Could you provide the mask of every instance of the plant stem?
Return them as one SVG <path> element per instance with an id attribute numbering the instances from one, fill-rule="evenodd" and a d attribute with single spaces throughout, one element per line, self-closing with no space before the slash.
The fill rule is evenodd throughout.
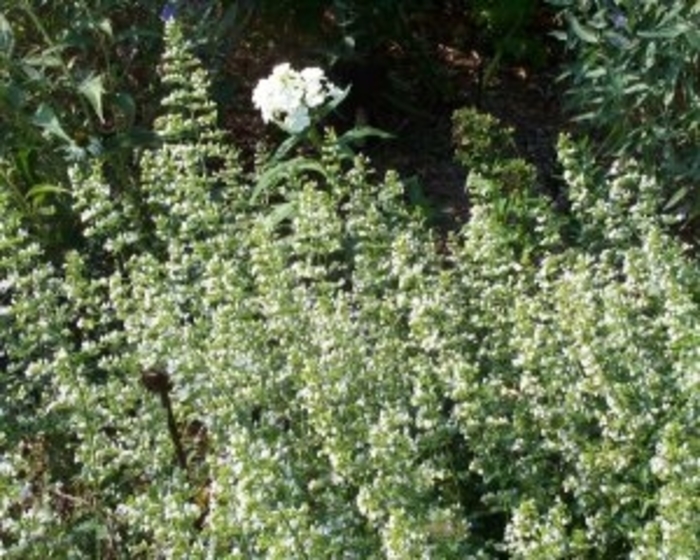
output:
<path id="1" fill-rule="evenodd" d="M 323 144 L 323 140 L 319 132 L 316 127 L 312 123 L 306 131 L 306 135 L 312 145 L 320 154 L 322 150 Z"/>

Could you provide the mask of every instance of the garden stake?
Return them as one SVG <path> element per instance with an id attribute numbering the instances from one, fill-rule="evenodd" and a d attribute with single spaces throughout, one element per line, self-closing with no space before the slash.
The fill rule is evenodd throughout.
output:
<path id="1" fill-rule="evenodd" d="M 176 460 L 183 471 L 189 476 L 186 456 L 180 435 L 177 426 L 169 393 L 172 388 L 172 384 L 167 374 L 161 371 L 151 370 L 147 370 L 142 373 L 141 379 L 145 388 L 149 391 L 160 395 L 162 405 L 166 412 L 169 433 L 175 449 Z"/>

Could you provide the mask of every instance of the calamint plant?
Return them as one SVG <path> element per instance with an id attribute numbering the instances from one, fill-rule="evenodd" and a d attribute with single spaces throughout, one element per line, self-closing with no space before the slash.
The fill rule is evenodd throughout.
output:
<path id="1" fill-rule="evenodd" d="M 215 108 L 207 96 L 208 78 L 190 52 L 177 19 L 166 22 L 162 80 L 170 89 L 156 127 L 164 142 L 141 159 L 143 208 L 114 198 L 98 164 L 72 169 L 75 211 L 80 215 L 85 243 L 53 263 L 25 231 L 21 212 L 7 194 L 0 192 L 0 469 L 0 554 L 7 559 L 76 558 L 464 559 L 695 558 L 700 551 L 696 522 L 700 513 L 700 270 L 655 210 L 662 199 L 659 186 L 632 164 L 622 162 L 610 176 L 591 171 L 585 149 L 564 138 L 559 151 L 573 206 L 566 228 L 536 191 L 529 164 L 503 154 L 493 160 L 463 151 L 489 142 L 458 142 L 461 161 L 474 163 L 466 186 L 473 201 L 470 220 L 444 243 L 404 201 L 404 188 L 394 172 L 377 178 L 364 158 L 347 159 L 330 132 L 316 161 L 324 173 L 301 172 L 270 187 L 270 197 L 294 198 L 298 211 L 274 222 L 264 201 L 251 201 L 253 189 L 216 124 Z M 464 114 L 460 126 L 479 120 Z M 509 192 L 517 203 L 501 204 Z"/>

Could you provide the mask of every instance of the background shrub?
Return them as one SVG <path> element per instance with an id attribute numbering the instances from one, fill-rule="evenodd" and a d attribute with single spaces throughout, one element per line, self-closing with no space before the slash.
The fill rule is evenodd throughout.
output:
<path id="1" fill-rule="evenodd" d="M 100 3 L 76 1 L 52 3 L 23 0 L 6 5 L 0 15 L 0 131 L 4 139 L 0 151 L 0 188 L 11 194 L 22 207 L 28 230 L 56 255 L 80 243 L 77 223 L 70 210 L 67 170 L 71 162 L 100 156 L 108 158 L 108 174 L 113 182 L 120 185 L 120 193 L 134 191 L 134 177 L 131 169 L 133 152 L 157 141 L 148 131 L 156 107 L 149 100 L 159 96 L 151 77 L 161 49 L 159 2 L 137 3 L 121 0 Z"/>
<path id="2" fill-rule="evenodd" d="M 698 198 L 695 186 L 700 176 L 700 169 L 696 155 L 698 149 L 699 95 L 697 76 L 700 52 L 700 35 L 698 31 L 700 9 L 694 3 L 649 1 L 642 2 L 553 0 L 549 3 L 563 7 L 562 12 L 569 24 L 565 38 L 574 58 L 565 74 L 570 86 L 570 100 L 578 119 L 597 139 L 597 152 L 604 157 L 624 157 L 638 160 L 647 174 L 654 175 L 664 187 L 666 203 L 671 207 L 679 208 L 694 221 L 698 216 Z"/>
<path id="3" fill-rule="evenodd" d="M 151 130 L 162 92 L 154 78 L 162 46 L 162 18 L 177 14 L 197 51 L 215 73 L 219 68 L 221 51 L 236 41 L 250 16 L 251 8 L 210 0 L 202 2 L 110 0 L 103 2 L 77 0 L 57 3 L 23 0 L 7 4 L 0 13 L 0 134 L 4 138 L 0 150 L 0 188 L 7 191 L 22 208 L 27 227 L 58 259 L 61 253 L 80 244 L 80 229 L 70 207 L 68 169 L 73 162 L 100 158 L 104 161 L 105 179 L 112 187 L 112 195 L 134 199 L 138 190 L 134 162 L 142 149 L 156 146 L 160 140 Z"/>

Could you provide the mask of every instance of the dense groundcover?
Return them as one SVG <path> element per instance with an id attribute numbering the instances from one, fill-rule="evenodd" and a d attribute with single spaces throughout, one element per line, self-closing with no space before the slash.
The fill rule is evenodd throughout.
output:
<path id="1" fill-rule="evenodd" d="M 177 18 L 165 23 L 165 49 L 159 66 L 166 91 L 155 128 L 162 143 L 140 153 L 137 187 L 125 193 L 114 178 L 114 167 L 99 158 L 81 159 L 67 170 L 75 240 L 61 253 L 28 225 L 26 209 L 8 189 L 0 191 L 0 450 L 0 550 L 6 558 L 516 558 L 531 559 L 582 558 L 691 559 L 700 555 L 700 265 L 675 234 L 680 217 L 663 212 L 665 189 L 630 157 L 600 169 L 587 146 L 563 135 L 557 145 L 568 206 L 564 212 L 540 193 L 534 167 L 510 153 L 510 131 L 471 108 L 454 113 L 457 158 L 468 167 L 469 220 L 450 233 L 428 227 L 429 213 L 413 204 L 396 172 L 381 176 L 327 129 L 295 158 L 260 153 L 254 170 L 244 169 L 235 147 L 218 128 L 207 74 L 188 48 Z"/>

